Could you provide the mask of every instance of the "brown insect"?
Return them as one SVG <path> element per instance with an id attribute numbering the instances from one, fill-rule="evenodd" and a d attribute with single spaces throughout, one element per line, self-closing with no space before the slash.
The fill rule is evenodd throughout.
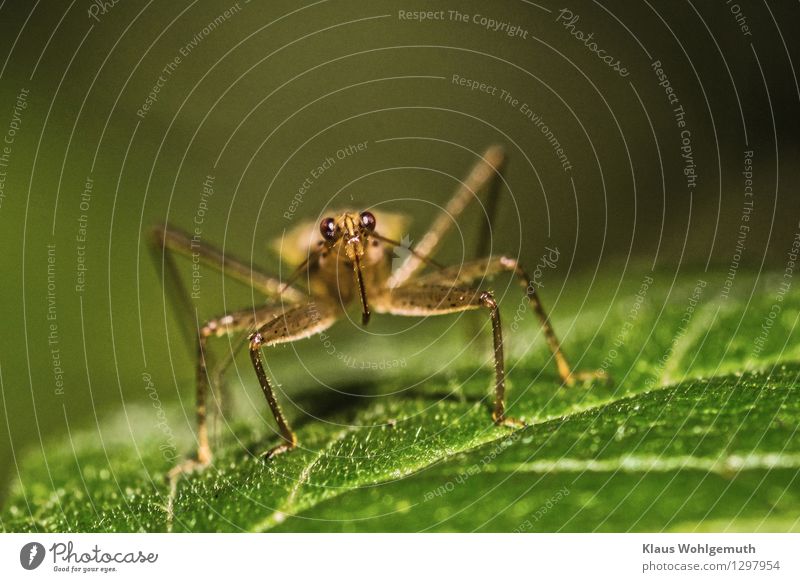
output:
<path id="1" fill-rule="evenodd" d="M 505 158 L 502 146 L 493 146 L 487 149 L 416 247 L 412 249 L 398 268 L 392 270 L 393 249 L 402 246 L 396 239 L 406 221 L 401 215 L 371 211 L 333 213 L 319 223 L 303 223 L 288 232 L 279 248 L 284 260 L 297 266 L 292 276 L 284 283 L 170 227 L 157 227 L 154 232 L 158 248 L 192 256 L 255 288 L 272 301 L 265 305 L 236 312 L 210 320 L 198 330 L 197 407 L 197 456 L 176 466 L 171 477 L 208 466 L 212 459 L 207 422 L 207 396 L 209 376 L 206 364 L 206 344 L 210 338 L 246 332 L 250 356 L 263 393 L 279 427 L 282 442 L 264 455 L 269 458 L 297 447 L 297 439 L 280 407 L 264 367 L 262 349 L 277 344 L 291 342 L 317 334 L 334 324 L 352 302 L 359 302 L 364 326 L 373 312 L 405 316 L 426 316 L 481 309 L 487 310 L 492 325 L 495 368 L 493 422 L 518 427 L 523 423 L 506 416 L 503 341 L 499 309 L 492 292 L 473 287 L 473 283 L 503 272 L 515 274 L 540 322 L 563 384 L 571 385 L 583 379 L 603 377 L 603 372 L 573 373 L 531 280 L 517 260 L 504 256 L 487 257 L 444 269 L 432 258 L 455 220 L 486 186 L 489 190 L 488 211 L 492 216 Z M 232 353 L 212 376 L 219 379 L 233 359 Z M 160 254 L 165 266 L 176 273 L 170 252 Z M 307 293 L 294 285 L 303 274 L 309 282 Z"/>

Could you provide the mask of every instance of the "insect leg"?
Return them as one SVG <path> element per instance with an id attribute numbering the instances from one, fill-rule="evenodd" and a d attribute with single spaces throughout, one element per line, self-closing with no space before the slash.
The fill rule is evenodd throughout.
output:
<path id="1" fill-rule="evenodd" d="M 491 180 L 499 176 L 499 172 L 505 160 L 505 154 L 502 146 L 495 145 L 488 148 L 460 185 L 445 207 L 438 215 L 427 232 L 415 247 L 416 253 L 409 255 L 393 274 L 388 283 L 389 288 L 400 287 L 425 265 L 423 257 L 432 258 L 440 245 L 443 238 L 452 227 L 453 223 L 476 197 L 478 192 Z"/>
<path id="2" fill-rule="evenodd" d="M 290 427 L 281 409 L 263 366 L 262 348 L 276 344 L 292 342 L 322 332 L 336 322 L 339 312 L 332 304 L 311 302 L 305 305 L 288 309 L 281 315 L 262 326 L 249 337 L 250 356 L 264 395 L 276 421 L 282 438 L 284 442 L 270 449 L 265 455 L 266 460 L 279 454 L 295 448 L 297 444 L 297 437 Z"/>
<path id="3" fill-rule="evenodd" d="M 516 259 L 504 256 L 494 256 L 482 259 L 478 259 L 423 276 L 418 281 L 423 284 L 432 284 L 460 286 L 473 284 L 477 281 L 490 278 L 502 272 L 510 272 L 514 274 L 524 288 L 528 300 L 539 320 L 549 348 L 555 361 L 560 377 L 565 384 L 572 385 L 579 381 L 595 379 L 608 379 L 604 371 L 587 372 L 577 372 L 573 371 L 562 349 L 561 345 L 536 289 L 536 285 Z"/>
<path id="4" fill-rule="evenodd" d="M 178 229 L 165 225 L 154 227 L 152 233 L 154 242 L 157 247 L 179 254 L 194 260 L 196 258 L 202 263 L 218 270 L 234 279 L 252 287 L 269 299 L 281 299 L 284 303 L 295 304 L 307 300 L 305 293 L 293 287 L 287 287 L 278 279 L 265 274 L 227 253 L 223 254 L 220 250 L 200 240 L 196 240 Z"/>
<path id="5" fill-rule="evenodd" d="M 523 426 L 522 422 L 505 416 L 505 380 L 503 346 L 503 340 L 499 309 L 492 293 L 468 288 L 431 284 L 429 285 L 410 285 L 395 289 L 381 298 L 380 302 L 375 307 L 376 311 L 395 315 L 410 316 L 424 316 L 445 314 L 485 308 L 489 310 L 492 325 L 495 377 L 494 395 L 495 399 L 492 417 L 496 424 L 512 426 Z"/>
<path id="6" fill-rule="evenodd" d="M 225 336 L 239 331 L 252 330 L 277 317 L 283 312 L 283 308 L 278 306 L 244 310 L 210 320 L 198 330 L 197 343 L 196 397 L 197 451 L 195 458 L 187 460 L 173 468 L 169 474 L 169 478 L 173 481 L 182 474 L 200 470 L 209 465 L 212 459 L 212 452 L 208 436 L 207 409 L 207 397 L 209 385 L 209 378 L 207 362 L 207 345 L 209 338 Z M 221 375 L 225 371 L 220 369 L 217 373 Z"/>

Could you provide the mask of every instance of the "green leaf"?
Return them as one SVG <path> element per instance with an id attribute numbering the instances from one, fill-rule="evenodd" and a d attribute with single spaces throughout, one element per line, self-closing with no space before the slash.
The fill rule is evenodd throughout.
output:
<path id="1" fill-rule="evenodd" d="M 402 390 L 415 377 L 408 371 L 357 389 L 376 398 L 343 399 L 335 403 L 311 393 L 302 397 L 300 405 L 318 408 L 325 421 L 308 421 L 297 428 L 302 448 L 265 464 L 258 454 L 276 442 L 273 431 L 257 419 L 241 419 L 215 450 L 215 464 L 203 473 L 181 479 L 172 495 L 164 477 L 172 464 L 162 455 L 164 436 L 147 406 L 131 407 L 96 430 L 71 434 L 66 441 L 24 456 L 1 523 L 6 531 L 420 531 L 597 531 L 723 530 L 794 531 L 799 530 L 800 408 L 797 324 L 800 303 L 790 295 L 777 300 L 775 279 L 737 274 L 738 293 L 720 301 L 720 280 L 649 274 L 591 287 L 590 301 L 564 299 L 556 307 L 554 321 L 581 368 L 606 367 L 616 383 L 559 388 L 547 351 L 528 312 L 516 332 L 508 332 L 509 412 L 530 425 L 520 431 L 494 426 L 489 419 L 491 367 L 473 364 L 431 378 L 412 390 Z M 187 431 L 178 435 L 179 450 L 191 451 L 192 435 Z M 503 312 L 507 330 L 515 319 L 513 299 Z M 781 311 L 762 332 L 778 300 Z"/>

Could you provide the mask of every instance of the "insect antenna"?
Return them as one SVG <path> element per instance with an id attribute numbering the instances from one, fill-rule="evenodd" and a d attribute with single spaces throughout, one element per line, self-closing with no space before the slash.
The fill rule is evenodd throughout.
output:
<path id="1" fill-rule="evenodd" d="M 307 271 L 311 262 L 319 257 L 321 253 L 315 250 L 311 252 L 307 258 L 302 263 L 296 267 L 287 280 L 283 283 L 279 289 L 278 294 L 281 295 L 296 282 L 300 275 Z"/>
<path id="2" fill-rule="evenodd" d="M 379 234 L 377 232 L 373 232 L 370 236 L 388 244 L 408 250 L 412 254 L 424 262 L 433 266 L 440 270 L 444 270 L 444 266 L 432 259 L 423 255 L 410 246 L 403 245 L 402 243 Z"/>

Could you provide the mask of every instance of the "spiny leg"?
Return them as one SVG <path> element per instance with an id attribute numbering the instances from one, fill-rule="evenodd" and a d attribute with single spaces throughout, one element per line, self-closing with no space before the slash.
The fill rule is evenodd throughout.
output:
<path id="1" fill-rule="evenodd" d="M 335 322 L 340 312 L 331 304 L 311 302 L 305 305 L 288 309 L 280 316 L 262 326 L 249 337 L 250 356 L 262 390 L 279 428 L 280 435 L 284 442 L 270 449 L 265 455 L 265 459 L 270 459 L 279 454 L 297 447 L 297 439 L 281 409 L 264 368 L 261 348 L 277 344 L 292 342 L 322 332 Z"/>
<path id="2" fill-rule="evenodd" d="M 409 281 L 414 274 L 424 267 L 425 263 L 423 257 L 432 258 L 441 243 L 442 239 L 452 227 L 453 223 L 476 197 L 477 193 L 491 180 L 497 178 L 505 159 L 504 147 L 497 145 L 493 145 L 488 148 L 463 181 L 445 207 L 436 218 L 427 232 L 415 247 L 415 253 L 408 256 L 392 275 L 388 282 L 389 288 L 397 288 Z"/>
<path id="3" fill-rule="evenodd" d="M 208 339 L 212 337 L 220 337 L 241 331 L 249 331 L 263 326 L 266 321 L 272 320 L 280 315 L 285 310 L 279 306 L 269 306 L 258 309 L 250 309 L 240 311 L 210 320 L 198 330 L 197 341 L 196 405 L 197 441 L 198 445 L 196 456 L 177 465 L 168 474 L 169 479 L 173 482 L 182 474 L 204 469 L 211 463 L 212 455 L 208 433 L 208 424 L 207 397 L 209 385 L 209 378 L 207 362 L 207 347 Z M 215 375 L 224 373 L 224 369 L 216 371 Z M 232 356 L 229 361 L 233 361 Z"/>
<path id="4" fill-rule="evenodd" d="M 447 268 L 441 271 L 426 275 L 418 279 L 419 284 L 427 284 L 461 286 L 473 284 L 477 281 L 494 276 L 503 272 L 511 272 L 516 276 L 525 290 L 526 296 L 540 322 L 549 348 L 554 358 L 560 377 L 565 384 L 572 385 L 577 381 L 596 379 L 608 379 L 604 371 L 585 372 L 574 372 L 566 357 L 548 316 L 537 293 L 535 284 L 524 269 L 519 264 L 517 260 L 504 256 L 494 256 L 487 258 L 474 260 L 461 265 Z"/>
<path id="5" fill-rule="evenodd" d="M 430 285 L 410 285 L 395 289 L 381 298 L 374 308 L 379 312 L 407 316 L 424 316 L 445 314 L 485 308 L 489 310 L 492 324 L 495 375 L 494 404 L 492 418 L 496 424 L 511 426 L 524 426 L 523 422 L 505 416 L 505 380 L 502 330 L 499 309 L 491 292 L 482 292 L 478 290 L 444 285 L 428 284 Z"/>

